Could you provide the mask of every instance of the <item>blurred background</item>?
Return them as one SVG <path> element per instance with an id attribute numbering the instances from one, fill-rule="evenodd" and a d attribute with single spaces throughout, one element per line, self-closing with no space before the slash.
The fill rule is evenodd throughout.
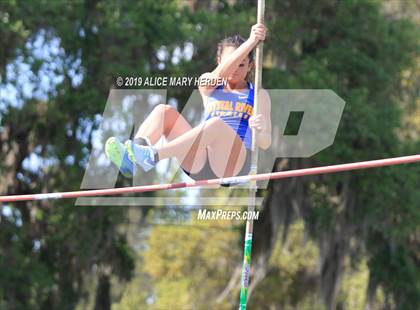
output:
<path id="1" fill-rule="evenodd" d="M 214 68 L 217 42 L 225 36 L 238 33 L 245 37 L 256 20 L 256 1 L 238 0 L 142 1 L 91 0 L 45 1 L 0 0 L 0 193 L 4 195 L 75 190 L 79 189 L 110 89 L 115 88 L 117 76 L 197 76 Z M 196 209 L 170 205 L 158 207 L 91 207 L 75 206 L 73 199 L 4 204 L 0 206 L 0 309 L 237 309 L 245 221 L 196 221 Z M 420 164 L 269 182 L 268 188 L 260 193 L 265 198 L 255 227 L 249 309 L 420 309 Z M 277 159 L 273 171 L 415 154 L 420 151 L 420 2 L 416 0 L 316 0 L 266 0 L 266 23 L 269 33 L 264 46 L 263 86 L 268 89 L 331 89 L 347 102 L 334 144 L 311 158 Z M 168 88 L 168 99 L 181 110 L 193 89 L 186 87 Z M 127 186 L 130 182 L 119 178 L 118 186 Z"/>

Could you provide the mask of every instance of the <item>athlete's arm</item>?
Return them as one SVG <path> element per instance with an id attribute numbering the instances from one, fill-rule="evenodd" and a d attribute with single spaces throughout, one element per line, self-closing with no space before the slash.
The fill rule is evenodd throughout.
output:
<path id="1" fill-rule="evenodd" d="M 260 92 L 259 98 L 258 115 L 250 117 L 249 124 L 251 128 L 255 128 L 257 131 L 257 138 L 258 146 L 263 149 L 268 149 L 270 146 L 272 141 L 271 126 L 271 101 L 270 97 L 268 93 L 265 89 L 261 89 Z"/>
<path id="2" fill-rule="evenodd" d="M 226 78 L 230 76 L 237 69 L 241 63 L 255 47 L 260 41 L 265 39 L 265 34 L 266 32 L 265 27 L 262 23 L 258 23 L 253 26 L 249 37 L 246 41 L 231 53 L 219 61 L 218 66 L 211 72 L 206 72 L 199 78 L 204 80 L 213 79 L 213 81 L 217 81 L 217 79 Z M 202 95 L 206 96 L 210 95 L 217 86 L 215 83 L 206 83 L 200 87 L 199 85 L 199 90 Z"/>

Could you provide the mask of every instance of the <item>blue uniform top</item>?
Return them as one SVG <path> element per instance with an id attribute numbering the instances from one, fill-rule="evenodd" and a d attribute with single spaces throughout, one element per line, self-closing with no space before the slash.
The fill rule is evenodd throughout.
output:
<path id="1" fill-rule="evenodd" d="M 205 110 L 204 120 L 207 120 L 213 117 L 218 117 L 221 119 L 234 130 L 241 139 L 247 149 L 252 150 L 252 132 L 249 126 L 249 118 L 252 116 L 254 103 L 254 86 L 249 82 L 247 82 L 248 88 L 245 92 L 237 92 L 233 93 L 224 91 L 224 85 L 219 85 L 208 98 Z"/>

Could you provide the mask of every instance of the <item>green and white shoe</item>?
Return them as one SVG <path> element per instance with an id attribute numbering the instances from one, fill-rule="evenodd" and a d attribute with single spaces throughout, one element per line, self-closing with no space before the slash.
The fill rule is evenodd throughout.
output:
<path id="1" fill-rule="evenodd" d="M 125 177 L 130 178 L 136 173 L 136 167 L 132 160 L 131 161 L 129 157 L 126 149 L 123 143 L 121 143 L 118 139 L 114 137 L 110 137 L 106 142 L 105 147 L 105 153 L 108 158 L 120 171 Z"/>

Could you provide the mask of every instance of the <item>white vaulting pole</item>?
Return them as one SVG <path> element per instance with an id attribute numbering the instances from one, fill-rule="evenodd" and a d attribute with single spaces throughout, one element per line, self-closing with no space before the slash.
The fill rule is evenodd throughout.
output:
<path id="1" fill-rule="evenodd" d="M 244 252 L 242 272 L 241 280 L 240 301 L 239 310 L 245 310 L 247 305 L 248 288 L 251 263 L 251 258 L 253 231 L 253 219 L 247 219 L 244 245 Z M 263 50 L 263 42 L 259 42 L 256 49 L 255 75 L 253 116 L 258 115 L 259 99 L 259 94 L 262 82 L 262 72 Z M 258 148 L 257 133 L 255 127 L 252 130 L 252 151 L 250 175 L 256 175 L 258 170 Z M 252 180 L 249 185 L 249 193 L 248 214 L 254 212 L 256 199 L 257 188 L 257 184 L 256 180 Z M 257 17 L 257 23 L 264 23 L 265 0 L 258 0 Z"/>

